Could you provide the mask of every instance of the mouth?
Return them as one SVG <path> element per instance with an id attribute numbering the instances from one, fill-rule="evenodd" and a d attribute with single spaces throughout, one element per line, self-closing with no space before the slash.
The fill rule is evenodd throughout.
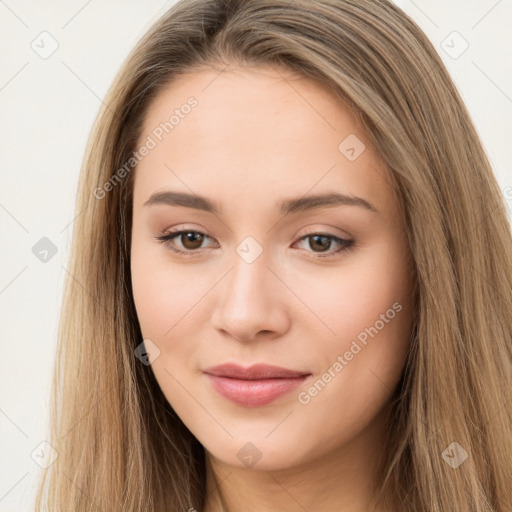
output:
<path id="1" fill-rule="evenodd" d="M 259 364 L 246 368 L 233 364 L 224 364 L 203 370 L 213 389 L 225 398 L 239 405 L 250 407 L 256 407 L 266 405 L 291 392 L 303 383 L 312 373 L 299 371 L 263 364 Z"/>

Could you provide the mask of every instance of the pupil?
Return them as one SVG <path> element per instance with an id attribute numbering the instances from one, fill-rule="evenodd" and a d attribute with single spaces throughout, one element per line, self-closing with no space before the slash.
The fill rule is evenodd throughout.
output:
<path id="1" fill-rule="evenodd" d="M 314 235 L 312 238 L 314 242 L 313 243 L 312 245 L 310 242 L 311 247 L 314 248 L 313 246 L 317 244 L 317 242 L 319 239 L 324 241 L 325 243 L 326 241 L 327 246 L 320 244 L 320 249 L 328 249 L 330 245 L 330 240 L 328 237 L 321 235 Z"/>
<path id="2" fill-rule="evenodd" d="M 184 234 L 181 236 L 185 236 L 185 239 L 187 243 L 183 243 L 183 239 L 182 242 L 186 249 L 193 249 L 198 248 L 201 246 L 202 242 L 202 236 L 200 233 L 188 232 Z M 192 243 L 192 247 L 186 245 L 191 242 Z"/>

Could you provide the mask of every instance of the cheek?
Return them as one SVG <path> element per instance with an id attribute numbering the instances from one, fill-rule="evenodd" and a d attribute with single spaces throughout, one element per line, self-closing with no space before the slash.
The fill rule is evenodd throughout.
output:
<path id="1" fill-rule="evenodd" d="M 135 307 L 143 336 L 147 338 L 161 337 L 172 325 L 174 308 L 173 297 L 177 293 L 170 288 L 170 277 L 158 263 L 152 262 L 148 264 L 149 259 L 145 257 L 143 250 L 133 246 L 132 251 L 132 284 Z"/>
<path id="2" fill-rule="evenodd" d="M 382 400 L 399 379 L 409 346 L 411 328 L 412 310 L 410 272 L 406 265 L 406 261 L 393 243 L 381 243 L 357 255 L 353 254 L 346 264 L 326 274 L 325 283 L 319 282 L 318 275 L 310 277 L 309 285 L 314 286 L 318 293 L 308 295 L 315 306 L 315 312 L 329 328 L 332 334 L 325 337 L 321 347 L 322 352 L 320 374 L 330 369 L 336 376 L 328 386 L 331 391 L 326 393 L 335 407 L 341 397 L 347 400 L 355 399 L 355 403 L 364 404 L 378 397 Z M 298 292 L 304 294 L 307 287 Z"/>
<path id="3" fill-rule="evenodd" d="M 149 243 L 135 237 L 132 244 L 131 263 L 132 284 L 135 307 L 143 336 L 162 340 L 166 337 L 171 337 L 177 329 L 182 329 L 189 319 L 189 312 L 204 294 L 203 288 L 207 288 L 208 278 L 200 273 L 195 274 L 169 261 L 169 256 L 161 245 L 156 242 Z"/>
<path id="4" fill-rule="evenodd" d="M 323 422 L 322 428 L 327 432 L 338 432 L 342 422 L 347 436 L 354 435 L 370 422 L 389 399 L 401 375 L 409 346 L 412 312 L 412 304 L 410 295 L 410 275 L 405 262 L 391 244 L 381 244 L 378 249 L 374 248 L 363 257 L 354 257 L 354 262 L 340 267 L 338 276 L 331 272 L 322 287 L 324 292 L 309 296 L 315 305 L 315 311 L 335 333 L 324 338 L 315 355 L 319 364 L 316 379 L 300 398 L 304 408 L 304 417 L 310 428 L 315 428 L 315 418 L 322 414 Z M 331 449 L 339 440 L 333 435 Z M 317 275 L 314 280 L 317 287 L 320 283 Z"/>
<path id="5" fill-rule="evenodd" d="M 393 243 L 386 241 L 382 241 L 356 253 L 351 253 L 339 265 L 313 272 L 303 273 L 301 278 L 296 280 L 297 286 L 295 290 L 299 296 L 307 298 L 307 303 L 312 305 L 312 310 L 324 323 L 332 334 L 333 348 L 338 349 L 361 333 L 378 323 L 377 327 L 386 326 L 379 331 L 388 333 L 390 338 L 408 328 L 410 295 L 410 272 L 406 265 L 406 261 Z M 385 315 L 383 322 L 380 315 Z"/>
<path id="6" fill-rule="evenodd" d="M 162 247 L 152 244 L 143 244 L 137 245 L 135 240 L 132 249 L 131 266 L 133 294 L 137 315 L 143 339 L 150 339 L 159 349 L 159 356 L 151 362 L 151 368 L 160 387 L 169 402 L 180 410 L 186 409 L 189 397 L 178 383 L 187 381 L 186 388 L 193 389 L 189 379 L 191 370 L 195 368 L 194 357 L 197 352 L 197 348 L 192 341 L 195 339 L 194 332 L 203 321 L 197 317 L 200 312 L 200 297 L 204 295 L 202 283 L 204 278 L 191 279 L 190 273 L 186 273 L 178 266 L 170 264 Z"/>
<path id="7" fill-rule="evenodd" d="M 191 431 L 196 432 L 198 426 L 208 421 L 202 409 L 191 407 L 191 396 L 200 396 L 199 380 L 194 378 L 197 371 L 197 356 L 199 348 L 195 340 L 199 339 L 197 332 L 208 319 L 201 300 L 209 288 L 213 286 L 212 278 L 202 272 L 196 275 L 179 265 L 171 263 L 163 248 L 159 245 L 135 238 L 132 245 L 131 266 L 133 294 L 137 315 L 143 338 L 151 340 L 159 349 L 159 356 L 151 362 L 151 369 L 159 386 L 167 400 L 178 413 L 180 417 Z"/>

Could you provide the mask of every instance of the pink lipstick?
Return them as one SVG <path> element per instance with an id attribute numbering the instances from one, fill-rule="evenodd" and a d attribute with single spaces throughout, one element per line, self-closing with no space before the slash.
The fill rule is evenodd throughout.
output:
<path id="1" fill-rule="evenodd" d="M 306 380 L 311 374 L 307 372 L 297 371 L 265 364 L 256 364 L 247 368 L 232 363 L 228 363 L 209 368 L 204 370 L 214 390 L 229 400 L 239 405 L 250 407 L 263 406 L 291 392 Z"/>

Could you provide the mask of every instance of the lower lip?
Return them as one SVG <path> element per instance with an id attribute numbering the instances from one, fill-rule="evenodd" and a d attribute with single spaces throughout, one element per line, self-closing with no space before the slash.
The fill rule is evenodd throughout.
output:
<path id="1" fill-rule="evenodd" d="M 263 406 L 291 392 L 304 382 L 308 376 L 292 378 L 279 378 L 255 380 L 244 380 L 206 374 L 209 378 L 213 388 L 220 394 L 229 400 L 237 404 L 250 407 Z"/>

